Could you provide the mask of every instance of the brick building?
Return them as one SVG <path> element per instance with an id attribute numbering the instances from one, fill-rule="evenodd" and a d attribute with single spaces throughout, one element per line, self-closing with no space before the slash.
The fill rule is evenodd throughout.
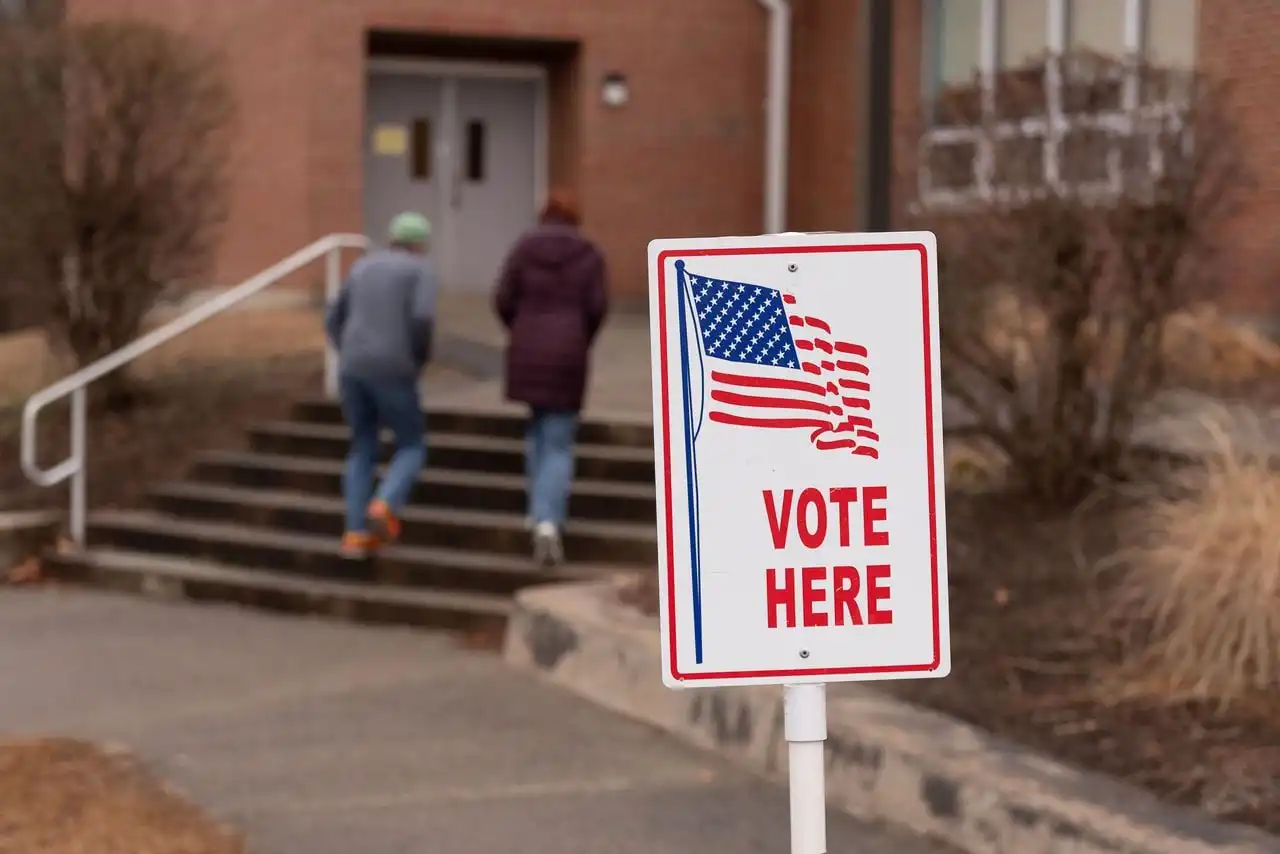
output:
<path id="1" fill-rule="evenodd" d="M 1280 201 L 1280 171 L 1270 163 L 1280 112 L 1268 90 L 1278 70 L 1269 38 L 1280 26 L 1280 4 L 1264 0 L 971 0 L 511 0 L 234 0 L 70 0 L 81 13 L 136 13 L 203 32 L 225 44 L 232 56 L 242 112 L 232 220 L 223 248 L 219 279 L 235 282 L 327 232 L 363 230 L 376 235 L 393 211 L 412 206 L 432 216 L 439 234 L 436 251 L 450 289 L 488 289 L 505 245 L 531 218 L 547 184 L 570 184 L 582 198 L 586 228 L 606 249 L 620 296 L 644 291 L 644 244 L 654 236 L 857 228 L 885 223 L 892 134 L 917 134 L 919 107 L 938 87 L 982 68 L 998 69 L 1047 48 L 1085 45 L 1109 51 L 1141 50 L 1171 64 L 1206 62 L 1239 77 L 1248 143 L 1259 171 L 1247 214 L 1231 235 L 1240 285 L 1223 299 L 1235 309 L 1269 311 L 1272 253 L 1266 221 Z M 789 96 L 784 104 L 767 96 L 781 87 Z"/>

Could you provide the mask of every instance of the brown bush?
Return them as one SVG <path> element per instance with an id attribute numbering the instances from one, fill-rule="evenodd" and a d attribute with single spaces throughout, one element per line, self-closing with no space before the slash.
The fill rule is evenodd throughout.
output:
<path id="1" fill-rule="evenodd" d="M 1241 436 L 1228 433 L 1228 422 L 1241 431 L 1240 415 L 1228 421 L 1225 415 L 1204 422 L 1219 451 L 1200 467 L 1180 469 L 1168 483 L 1144 488 L 1147 509 L 1124 534 L 1124 548 L 1103 568 L 1121 571 L 1113 616 L 1125 630 L 1130 644 L 1130 664 L 1121 675 L 1129 690 L 1152 691 L 1177 698 L 1211 699 L 1225 706 L 1255 693 L 1280 690 L 1280 536 L 1280 472 L 1242 450 Z"/>
<path id="2" fill-rule="evenodd" d="M 994 90 L 995 115 L 983 112 L 977 88 L 950 91 L 936 109 L 941 122 L 970 133 L 977 152 L 989 143 L 989 192 L 956 196 L 948 202 L 923 197 L 913 211 L 914 225 L 937 232 L 939 243 L 943 383 L 975 416 L 979 429 L 1007 454 L 1016 476 L 1040 498 L 1069 504 L 1085 496 L 1099 478 L 1113 477 L 1125 470 L 1135 415 L 1162 385 L 1165 366 L 1161 344 L 1166 321 L 1195 301 L 1209 283 L 1216 231 L 1231 210 L 1241 162 L 1223 88 L 1201 74 L 1187 74 L 1179 100 L 1143 111 L 1116 112 L 1112 103 L 1126 74 L 1147 94 L 1168 86 L 1169 71 L 1085 53 L 1046 58 L 1037 66 L 1001 75 Z M 1001 118 L 1045 117 L 1044 75 L 1051 65 L 1061 77 L 1065 116 L 1057 129 L 1058 181 L 1045 178 L 1045 135 L 1001 122 Z M 961 187 L 972 181 L 974 159 L 938 157 L 929 161 L 933 187 Z"/>
<path id="3" fill-rule="evenodd" d="M 15 297 L 34 309 L 54 340 L 84 365 L 132 340 L 162 291 L 207 277 L 226 210 L 233 102 L 221 57 L 196 39 L 151 23 L 127 20 L 73 22 L 41 17 L 0 27 L 0 259 Z M 119 375 L 108 396 L 124 390 L 124 376 Z"/>

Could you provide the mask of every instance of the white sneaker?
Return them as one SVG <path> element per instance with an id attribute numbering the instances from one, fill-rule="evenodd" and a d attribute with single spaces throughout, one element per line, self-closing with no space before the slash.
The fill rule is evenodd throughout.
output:
<path id="1" fill-rule="evenodd" d="M 535 562 L 545 566 L 551 566 L 561 564 L 564 559 L 563 550 L 560 535 L 555 525 L 549 522 L 539 522 L 533 528 L 533 555 Z"/>

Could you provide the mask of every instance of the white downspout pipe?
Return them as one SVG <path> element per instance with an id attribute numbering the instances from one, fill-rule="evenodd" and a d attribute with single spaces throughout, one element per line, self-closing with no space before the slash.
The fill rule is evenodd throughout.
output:
<path id="1" fill-rule="evenodd" d="M 788 197 L 788 158 L 791 27 L 791 0 L 758 0 L 769 13 L 766 102 L 765 175 L 764 202 L 764 231 L 769 234 L 777 234 L 786 231 L 786 213 Z"/>

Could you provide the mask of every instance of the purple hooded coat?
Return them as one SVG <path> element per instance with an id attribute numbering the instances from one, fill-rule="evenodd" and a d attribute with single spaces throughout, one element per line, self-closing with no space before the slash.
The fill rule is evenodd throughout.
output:
<path id="1" fill-rule="evenodd" d="M 510 333 L 506 357 L 506 396 L 510 400 L 553 411 L 581 411 L 588 373 L 590 348 L 606 316 L 608 305 L 605 261 L 599 250 L 572 225 L 552 221 L 532 228 L 519 239 L 506 259 L 495 295 L 495 310 Z"/>

